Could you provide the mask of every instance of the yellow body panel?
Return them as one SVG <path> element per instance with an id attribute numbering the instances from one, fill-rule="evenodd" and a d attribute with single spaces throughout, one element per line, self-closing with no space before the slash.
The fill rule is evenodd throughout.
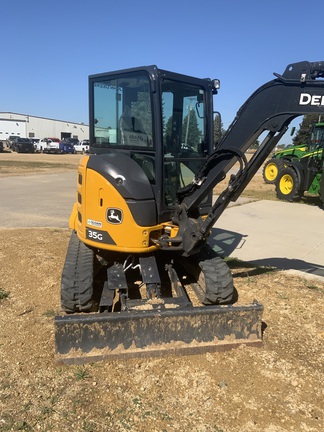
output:
<path id="1" fill-rule="evenodd" d="M 77 191 L 77 201 L 74 205 L 69 221 L 70 228 L 76 230 L 80 240 L 90 246 L 101 249 L 123 252 L 144 253 L 150 252 L 159 249 L 158 245 L 152 241 L 161 236 L 167 225 L 174 236 L 176 235 L 178 228 L 169 224 L 161 224 L 154 226 L 139 226 L 134 219 L 130 210 L 125 200 L 111 184 L 102 176 L 97 172 L 86 167 L 90 156 L 84 156 L 80 161 L 78 172 Z M 108 222 L 107 217 L 107 212 L 109 208 L 119 209 L 123 214 L 122 222 L 115 224 Z"/>

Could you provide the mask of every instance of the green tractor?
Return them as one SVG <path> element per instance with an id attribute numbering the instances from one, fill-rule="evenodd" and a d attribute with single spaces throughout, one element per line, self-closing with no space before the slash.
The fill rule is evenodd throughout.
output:
<path id="1" fill-rule="evenodd" d="M 288 163 L 300 160 L 300 159 L 309 154 L 310 158 L 314 150 L 322 149 L 324 142 L 324 122 L 318 122 L 313 124 L 312 131 L 311 130 L 310 138 L 307 144 L 301 144 L 294 146 L 289 147 L 285 149 L 278 151 L 272 154 L 271 158 L 264 164 L 263 171 L 263 178 L 266 184 L 275 184 L 278 173 L 286 167 Z"/>
<path id="2" fill-rule="evenodd" d="M 279 199 L 291 202 L 300 200 L 306 191 L 309 195 L 319 195 L 322 202 L 324 203 L 324 178 L 323 174 L 324 166 L 324 156 L 323 152 L 324 136 L 323 132 L 322 147 L 307 153 L 298 160 L 291 162 L 287 162 L 284 167 L 280 169 L 275 182 L 276 188 L 276 194 Z"/>

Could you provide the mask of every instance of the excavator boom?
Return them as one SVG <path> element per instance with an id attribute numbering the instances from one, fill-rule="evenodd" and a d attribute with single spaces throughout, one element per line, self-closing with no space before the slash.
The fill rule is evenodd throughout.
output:
<path id="1" fill-rule="evenodd" d="M 231 201 L 236 201 L 251 180 L 287 130 L 289 124 L 297 117 L 305 114 L 324 113 L 324 62 L 301 62 L 294 64 L 288 65 L 283 75 L 275 74 L 277 78 L 267 83 L 254 92 L 239 110 L 233 122 L 215 150 L 197 173 L 193 182 L 190 186 L 178 191 L 179 202 L 174 219 L 179 226 L 179 232 L 176 239 L 170 242 L 161 239 L 162 247 L 166 248 L 175 246 L 189 255 L 195 251 L 204 243 L 212 227 Z M 228 187 L 213 205 L 206 219 L 199 224 L 192 224 L 190 215 L 195 213 L 202 201 L 208 194 L 226 175 L 237 161 L 240 161 L 240 169 L 236 175 L 232 175 Z M 244 154 L 257 139 L 264 133 L 266 134 L 258 149 L 248 162 Z"/>

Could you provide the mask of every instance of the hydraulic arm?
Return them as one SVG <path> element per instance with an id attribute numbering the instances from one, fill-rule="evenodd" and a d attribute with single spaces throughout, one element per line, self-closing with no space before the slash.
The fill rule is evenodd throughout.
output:
<path id="1" fill-rule="evenodd" d="M 216 149 L 202 166 L 191 184 L 178 192 L 178 201 L 173 222 L 180 227 L 177 236 L 172 239 L 160 238 L 161 248 L 170 248 L 184 251 L 184 255 L 190 255 L 198 250 L 205 242 L 210 230 L 230 202 L 237 199 L 286 131 L 291 121 L 299 115 L 324 112 L 324 62 L 318 62 L 310 63 L 306 61 L 288 65 L 283 75 L 275 74 L 276 78 L 257 89 L 240 109 L 226 134 L 220 142 Z M 236 175 L 231 175 L 228 187 L 219 197 L 212 207 L 206 219 L 196 217 L 198 207 L 202 201 L 208 194 L 226 175 L 239 159 L 240 168 Z M 247 162 L 244 153 L 264 132 L 265 136 L 255 155 Z"/>

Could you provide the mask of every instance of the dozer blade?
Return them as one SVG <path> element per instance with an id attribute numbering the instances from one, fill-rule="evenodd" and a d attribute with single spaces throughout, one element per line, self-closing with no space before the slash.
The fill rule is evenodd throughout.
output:
<path id="1" fill-rule="evenodd" d="M 214 306 L 178 308 L 171 309 L 121 312 L 111 314 L 105 313 L 59 316 L 55 317 L 55 328 L 56 358 L 57 362 L 66 364 L 91 362 L 111 358 L 161 356 L 176 354 L 195 354 L 209 351 L 226 350 L 245 344 L 256 346 L 262 346 L 262 316 L 263 306 L 256 302 L 247 306 Z"/>

